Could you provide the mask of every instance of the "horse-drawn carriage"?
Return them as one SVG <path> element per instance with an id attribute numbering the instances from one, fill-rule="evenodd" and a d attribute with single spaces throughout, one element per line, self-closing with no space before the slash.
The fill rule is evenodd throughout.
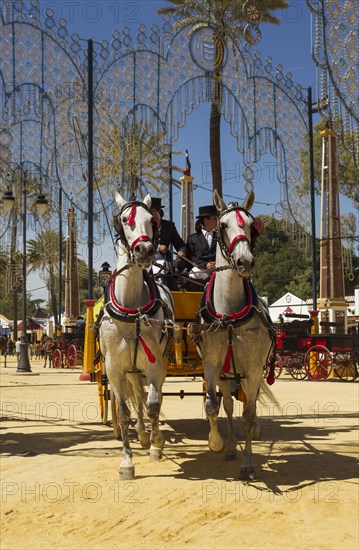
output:
<path id="1" fill-rule="evenodd" d="M 332 376 L 344 381 L 353 381 L 358 377 L 359 354 L 359 334 L 355 333 L 351 334 L 333 333 L 326 332 L 318 334 L 312 334 L 313 320 L 305 315 L 287 314 L 286 317 L 298 317 L 294 321 L 281 323 L 276 325 L 276 343 L 275 376 L 279 377 L 284 370 L 294 378 L 298 380 L 308 379 L 322 382 Z M 326 330 L 340 324 L 322 322 L 321 326 Z"/>
<path id="2" fill-rule="evenodd" d="M 74 332 L 64 332 L 54 343 L 54 348 L 52 352 L 52 364 L 54 368 L 64 368 L 75 369 L 76 366 L 82 366 L 83 360 L 84 338 L 84 330 L 77 330 Z"/>
<path id="3" fill-rule="evenodd" d="M 103 421 L 107 421 L 109 401 L 111 405 L 114 431 L 117 437 L 121 434 L 123 458 L 120 468 L 120 479 L 134 479 L 134 470 L 128 432 L 131 419 L 129 404 L 133 405 L 137 419 L 135 426 L 141 446 L 149 449 L 151 460 L 158 460 L 162 455 L 164 437 L 159 428 L 159 417 L 162 401 L 162 387 L 167 375 L 203 375 L 205 380 L 204 406 L 210 425 L 209 448 L 217 453 L 225 449 L 226 460 L 236 457 L 236 443 L 233 430 L 233 378 L 244 394 L 245 447 L 240 476 L 246 479 L 253 479 L 254 473 L 251 446 L 252 437 L 258 437 L 260 432 L 256 415 L 256 401 L 261 387 L 268 398 L 274 398 L 263 380 L 263 368 L 269 356 L 274 338 L 265 304 L 260 300 L 248 278 L 254 262 L 252 250 L 255 240 L 263 229 L 263 220 L 252 216 L 249 211 L 255 199 L 252 191 L 241 207 L 236 203 L 227 204 L 215 193 L 216 206 L 219 213 L 216 266 L 205 293 L 171 292 L 162 285 L 156 285 L 146 270 L 153 262 L 154 254 L 155 221 L 150 211 L 151 201 L 149 195 L 142 201 L 131 200 L 127 203 L 118 193 L 116 197 L 119 213 L 115 219 L 119 252 L 117 265 L 105 289 L 103 310 L 101 314 L 98 329 L 100 353 L 91 379 L 98 383 L 101 414 Z M 220 405 L 217 388 L 221 395 L 228 422 L 228 436 L 226 445 L 218 430 L 217 421 Z M 149 435 L 144 424 L 144 406 L 151 426 Z M 273 379 L 273 367 L 267 380 Z"/>

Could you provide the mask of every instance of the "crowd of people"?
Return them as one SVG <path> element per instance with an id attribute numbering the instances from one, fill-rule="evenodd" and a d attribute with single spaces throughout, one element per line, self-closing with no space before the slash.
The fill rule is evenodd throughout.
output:
<path id="1" fill-rule="evenodd" d="M 52 356 L 54 349 L 58 346 L 57 340 L 50 337 L 45 333 L 41 337 L 41 339 L 34 342 L 30 342 L 28 345 L 30 359 L 40 360 L 44 359 L 44 369 L 47 365 L 52 366 Z M 1 349 L 2 355 L 6 357 L 16 356 L 17 362 L 20 360 L 21 340 L 20 336 L 14 341 L 11 337 L 7 337 Z"/>

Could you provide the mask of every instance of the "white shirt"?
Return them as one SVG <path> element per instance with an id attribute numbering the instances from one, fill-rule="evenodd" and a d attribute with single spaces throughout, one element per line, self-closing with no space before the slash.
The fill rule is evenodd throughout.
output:
<path id="1" fill-rule="evenodd" d="M 202 232 L 204 235 L 208 243 L 209 247 L 211 247 L 213 240 L 213 231 L 208 232 L 202 228 Z"/>

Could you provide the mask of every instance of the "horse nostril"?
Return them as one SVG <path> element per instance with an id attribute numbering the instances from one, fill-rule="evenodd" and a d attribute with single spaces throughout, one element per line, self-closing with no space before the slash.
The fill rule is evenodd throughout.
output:
<path id="1" fill-rule="evenodd" d="M 154 255 L 155 251 L 153 246 L 151 245 L 148 250 L 148 251 L 150 255 Z"/>
<path id="2" fill-rule="evenodd" d="M 134 250 L 136 254 L 140 254 L 142 249 L 142 246 L 138 244 L 138 245 L 135 246 Z"/>

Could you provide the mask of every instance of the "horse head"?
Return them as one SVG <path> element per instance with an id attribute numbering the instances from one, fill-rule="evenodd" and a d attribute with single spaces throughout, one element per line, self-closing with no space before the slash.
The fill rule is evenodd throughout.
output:
<path id="1" fill-rule="evenodd" d="M 264 226 L 263 222 L 261 218 L 255 218 L 248 212 L 253 205 L 255 196 L 253 191 L 250 192 L 241 206 L 234 202 L 231 202 L 227 205 L 215 189 L 214 196 L 214 202 L 216 207 L 219 212 L 218 229 L 218 240 L 222 254 L 225 258 L 238 272 L 241 276 L 248 277 L 250 274 L 254 265 L 253 246 L 256 237 L 262 233 Z"/>
<path id="2" fill-rule="evenodd" d="M 114 218 L 114 222 L 115 228 L 122 245 L 126 248 L 131 262 L 144 269 L 150 266 L 153 260 L 155 252 L 154 241 L 155 234 L 157 227 L 153 216 L 150 210 L 151 202 L 150 194 L 146 196 L 143 202 L 135 200 L 127 202 L 118 192 L 116 195 L 116 202 L 120 211 Z"/>

